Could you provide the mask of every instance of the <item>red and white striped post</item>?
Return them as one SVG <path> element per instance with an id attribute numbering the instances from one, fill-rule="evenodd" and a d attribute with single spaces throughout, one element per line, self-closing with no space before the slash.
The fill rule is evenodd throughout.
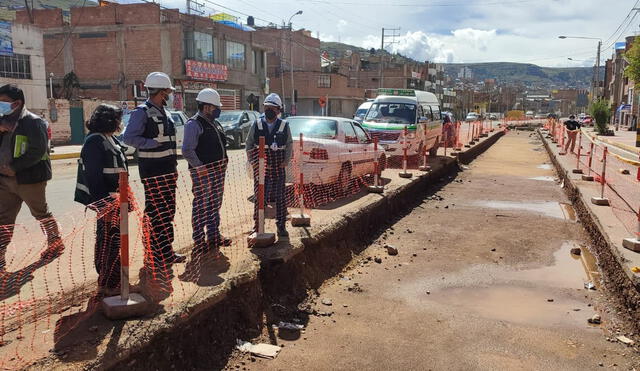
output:
<path id="1" fill-rule="evenodd" d="M 603 206 L 609 206 L 609 200 L 604 197 L 604 191 L 606 183 L 606 173 L 607 157 L 608 149 L 605 145 L 603 153 L 602 163 L 603 161 L 600 184 L 601 182 L 601 188 L 600 197 L 592 197 L 591 202 L 596 205 Z"/>
<path id="2" fill-rule="evenodd" d="M 380 172 L 381 174 L 380 168 L 378 150 L 378 138 L 374 136 L 373 140 L 374 148 L 374 178 L 373 185 L 367 187 L 367 190 L 372 193 L 383 193 L 384 187 L 380 185 Z"/>
<path id="3" fill-rule="evenodd" d="M 423 154 L 422 152 L 423 161 L 423 165 L 421 166 L 419 166 L 419 170 L 424 172 L 432 170 L 428 164 L 428 152 L 426 148 L 423 148 Z"/>
<path id="4" fill-rule="evenodd" d="M 590 149 L 588 155 L 588 171 L 587 175 L 582 175 L 582 180 L 585 181 L 593 181 L 594 179 L 592 175 L 591 174 L 592 168 L 592 161 L 594 150 L 594 144 L 592 141 L 590 144 Z"/>
<path id="5" fill-rule="evenodd" d="M 472 122 L 468 122 L 468 129 L 467 138 L 468 140 L 466 145 L 465 146 L 466 148 L 470 148 L 474 143 L 472 135 Z"/>
<path id="6" fill-rule="evenodd" d="M 304 178 L 303 165 L 304 143 L 303 134 L 301 131 L 299 138 L 299 178 L 299 201 L 300 211 L 299 215 L 291 215 L 291 222 L 293 226 L 310 226 L 310 216 L 304 213 Z"/>
<path id="7" fill-rule="evenodd" d="M 271 233 L 265 233 L 265 187 L 266 165 L 265 137 L 259 137 L 258 152 L 258 182 L 256 200 L 258 203 L 257 212 L 258 210 L 257 230 L 249 236 L 248 241 L 250 247 L 266 247 L 272 245 L 275 241 L 275 234 Z"/>
<path id="8" fill-rule="evenodd" d="M 121 298 L 124 302 L 129 299 L 129 228 L 128 218 L 129 202 L 128 200 L 129 196 L 128 173 L 122 170 L 119 174 L 119 192 L 120 214 L 120 237 L 121 283 Z"/>
<path id="9" fill-rule="evenodd" d="M 577 137 L 577 142 L 578 146 L 577 153 L 577 159 L 576 168 L 572 170 L 572 173 L 577 174 L 583 174 L 583 172 L 581 168 L 580 170 L 581 151 L 582 147 L 581 142 L 582 133 L 583 132 L 579 131 Z"/>
<path id="10" fill-rule="evenodd" d="M 148 312 L 148 303 L 142 295 L 130 292 L 129 267 L 129 225 L 128 221 L 129 203 L 129 194 L 128 173 L 122 170 L 119 174 L 119 196 L 120 218 L 120 260 L 121 264 L 120 295 L 107 297 L 103 298 L 102 303 L 103 312 L 107 318 L 115 320 L 141 316 Z M 108 230 L 104 233 L 110 233 Z"/>
<path id="11" fill-rule="evenodd" d="M 412 177 L 412 173 L 407 172 L 408 162 L 408 128 L 409 127 L 405 126 L 403 132 L 402 138 L 403 154 L 402 166 L 403 168 L 402 172 L 398 175 L 402 178 L 410 178 Z"/>
<path id="12" fill-rule="evenodd" d="M 456 122 L 456 145 L 455 150 L 457 151 L 461 151 L 462 149 L 462 145 L 460 141 L 460 136 L 461 124 L 460 122 Z"/>

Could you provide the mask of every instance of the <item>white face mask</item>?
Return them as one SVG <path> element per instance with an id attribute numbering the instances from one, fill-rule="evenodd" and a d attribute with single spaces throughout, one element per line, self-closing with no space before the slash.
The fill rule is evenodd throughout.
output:
<path id="1" fill-rule="evenodd" d="M 12 107 L 12 103 L 10 102 L 0 102 L 0 117 L 7 116 L 11 114 L 15 111 L 15 108 Z"/>

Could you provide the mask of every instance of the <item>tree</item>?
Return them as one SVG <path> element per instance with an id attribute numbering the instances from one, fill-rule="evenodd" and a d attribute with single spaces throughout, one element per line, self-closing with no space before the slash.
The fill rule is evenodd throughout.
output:
<path id="1" fill-rule="evenodd" d="M 591 104 L 590 109 L 590 113 L 596 122 L 595 126 L 597 131 L 599 135 L 606 135 L 608 123 L 610 119 L 611 113 L 610 108 L 610 104 L 608 100 L 600 99 Z"/>
<path id="2" fill-rule="evenodd" d="M 625 69 L 624 73 L 626 77 L 627 77 L 635 82 L 640 82 L 640 42 L 636 42 L 634 41 L 631 48 L 625 53 L 625 57 L 629 64 Z"/>

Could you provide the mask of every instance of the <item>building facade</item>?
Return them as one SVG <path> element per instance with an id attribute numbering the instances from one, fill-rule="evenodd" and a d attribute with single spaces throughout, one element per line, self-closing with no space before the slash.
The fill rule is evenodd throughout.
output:
<path id="1" fill-rule="evenodd" d="M 107 6 L 72 8 L 69 23 L 65 22 L 61 9 L 33 10 L 33 23 L 43 30 L 46 73 L 54 73 L 53 84 L 55 97 L 76 98 L 94 98 L 108 100 L 133 100 L 139 102 L 146 99 L 143 82 L 147 74 L 154 71 L 163 71 L 171 76 L 177 89 L 174 104 L 175 108 L 185 110 L 189 115 L 195 111 L 195 96 L 200 89 L 207 87 L 218 89 L 222 95 L 224 109 L 250 108 L 250 97 L 264 98 L 268 85 L 266 75 L 267 63 L 266 56 L 267 48 L 256 43 L 253 32 L 224 25 L 205 17 L 183 14 L 176 10 L 167 10 L 154 3 L 132 4 L 119 4 L 111 3 Z M 30 22 L 25 10 L 16 13 L 16 23 L 26 24 Z"/>
<path id="2" fill-rule="evenodd" d="M 35 113 L 42 115 L 47 109 L 48 105 L 46 81 L 44 48 L 43 43 L 43 35 L 41 29 L 35 26 L 27 24 L 19 24 L 15 23 L 11 25 L 12 47 L 13 53 L 9 55 L 0 55 L 0 85 L 9 84 L 15 84 L 24 90 L 25 95 L 26 107 Z"/>

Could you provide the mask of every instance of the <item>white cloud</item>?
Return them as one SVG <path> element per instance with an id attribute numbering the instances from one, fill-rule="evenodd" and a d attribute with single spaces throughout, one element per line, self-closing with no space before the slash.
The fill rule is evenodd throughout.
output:
<path id="1" fill-rule="evenodd" d="M 496 37 L 496 29 L 486 31 L 469 28 L 462 29 L 452 30 L 452 36 L 461 42 L 464 42 L 472 45 L 474 49 L 481 51 L 486 51 L 491 40 Z"/>

